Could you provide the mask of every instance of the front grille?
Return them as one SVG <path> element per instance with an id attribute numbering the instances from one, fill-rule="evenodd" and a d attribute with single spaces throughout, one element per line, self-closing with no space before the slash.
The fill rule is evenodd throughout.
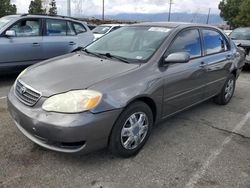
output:
<path id="1" fill-rule="evenodd" d="M 15 87 L 15 93 L 17 98 L 23 103 L 29 106 L 33 106 L 37 103 L 41 96 L 41 93 L 32 88 L 24 83 L 20 80 L 17 80 Z"/>

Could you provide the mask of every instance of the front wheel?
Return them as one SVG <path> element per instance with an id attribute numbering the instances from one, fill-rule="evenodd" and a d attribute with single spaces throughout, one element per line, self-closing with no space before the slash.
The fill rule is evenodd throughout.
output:
<path id="1" fill-rule="evenodd" d="M 230 74 L 230 75 L 226 81 L 219 95 L 217 95 L 214 99 L 215 103 L 221 105 L 225 105 L 229 103 L 234 94 L 236 82 L 236 79 L 234 75 L 232 74 Z"/>
<path id="2" fill-rule="evenodd" d="M 120 157 L 130 157 L 136 155 L 141 149 L 144 145 L 148 139 L 153 125 L 153 115 L 151 110 L 148 105 L 142 102 L 135 102 L 127 107 L 117 120 L 114 126 L 110 137 L 109 148 L 112 153 L 113 154 Z"/>

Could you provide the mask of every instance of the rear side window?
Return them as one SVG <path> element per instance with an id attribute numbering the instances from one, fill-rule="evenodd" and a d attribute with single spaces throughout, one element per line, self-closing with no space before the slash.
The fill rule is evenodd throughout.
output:
<path id="1" fill-rule="evenodd" d="M 66 36 L 67 34 L 67 22 L 62 20 L 60 20 L 48 19 L 46 22 L 46 32 L 47 36 Z"/>
<path id="2" fill-rule="evenodd" d="M 194 29 L 192 30 L 186 30 L 177 35 L 177 36 L 174 41 L 171 45 L 167 53 L 169 54 L 179 52 L 185 52 L 189 53 L 191 58 L 194 58 L 199 57 L 202 55 L 201 44 L 200 35 L 198 30 Z"/>
<path id="3" fill-rule="evenodd" d="M 228 50 L 228 45 L 226 41 L 222 35 L 218 32 L 214 30 L 203 30 L 202 33 L 203 33 L 204 45 L 205 54 L 208 55 L 223 52 Z"/>
<path id="4" fill-rule="evenodd" d="M 77 23 L 73 23 L 74 28 L 77 34 L 78 34 L 86 32 L 86 28 L 81 24 Z"/>

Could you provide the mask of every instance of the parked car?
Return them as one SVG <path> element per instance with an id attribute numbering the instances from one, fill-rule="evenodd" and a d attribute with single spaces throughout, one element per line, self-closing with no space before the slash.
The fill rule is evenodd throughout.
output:
<path id="1" fill-rule="evenodd" d="M 232 30 L 224 30 L 225 34 L 229 36 L 232 32 Z"/>
<path id="2" fill-rule="evenodd" d="M 245 61 L 247 62 L 245 62 L 247 66 L 250 66 L 250 28 L 238 28 L 234 30 L 233 31 L 230 35 L 231 39 L 235 42 L 235 44 L 244 49 L 246 54 Z"/>
<path id="3" fill-rule="evenodd" d="M 96 28 L 98 26 L 94 24 L 88 24 L 89 29 L 92 30 Z"/>
<path id="4" fill-rule="evenodd" d="M 228 104 L 234 93 L 236 81 L 244 64 L 234 43 L 220 30 L 215 27 L 206 25 L 175 23 L 143 23 L 125 27 L 106 35 L 88 46 L 84 50 L 48 60 L 30 67 L 20 74 L 8 95 L 8 108 L 19 130 L 28 138 L 39 145 L 52 150 L 69 153 L 84 153 L 103 148 L 108 146 L 113 154 L 124 157 L 129 157 L 138 153 L 142 148 L 148 139 L 154 124 L 186 109 L 212 98 L 217 104 L 224 105 Z"/>
<path id="5" fill-rule="evenodd" d="M 126 26 L 125 24 L 103 24 L 98 26 L 92 30 L 94 34 L 95 39 L 93 40 L 96 40 L 107 34 L 120 28 Z"/>
<path id="6" fill-rule="evenodd" d="M 75 19 L 58 16 L 34 15 L 29 15 L 25 14 L 23 15 L 13 15 L 0 18 L 0 74 L 19 71 L 24 68 L 32 64 L 54 57 L 72 52 L 80 47 L 84 47 L 92 42 L 94 38 L 94 36 L 85 23 Z"/>

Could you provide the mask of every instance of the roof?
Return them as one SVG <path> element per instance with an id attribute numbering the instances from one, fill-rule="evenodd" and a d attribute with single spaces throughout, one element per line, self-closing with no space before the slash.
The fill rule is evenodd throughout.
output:
<path id="1" fill-rule="evenodd" d="M 194 23 L 178 22 L 143 22 L 141 23 L 133 24 L 133 26 L 147 26 L 164 27 L 175 28 L 181 26 L 185 26 L 190 27 L 194 26 L 207 27 L 214 27 L 214 26 L 203 24 Z"/>
<path id="2" fill-rule="evenodd" d="M 110 27 L 115 26 L 127 26 L 127 24 L 102 24 L 98 26 L 112 26 Z"/>
<path id="3" fill-rule="evenodd" d="M 27 16 L 31 17 L 42 18 L 46 17 L 46 18 L 50 17 L 48 18 L 53 18 L 65 20 L 66 19 L 70 20 L 79 21 L 85 23 L 87 22 L 81 20 L 77 18 L 65 16 L 59 15 L 55 15 L 39 14 L 23 14 L 18 16 L 23 17 Z"/>

